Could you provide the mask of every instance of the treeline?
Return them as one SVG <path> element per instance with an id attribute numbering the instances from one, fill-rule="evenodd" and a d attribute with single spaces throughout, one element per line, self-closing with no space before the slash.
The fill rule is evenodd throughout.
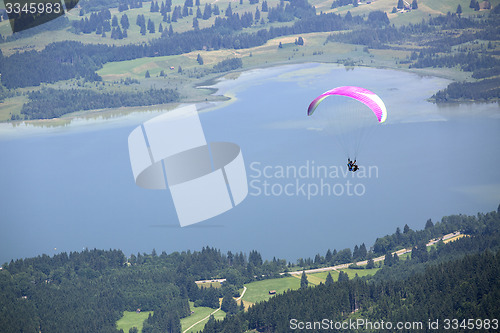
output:
<path id="1" fill-rule="evenodd" d="M 391 279 L 394 280 L 403 280 L 416 273 L 424 271 L 427 266 L 441 263 L 458 259 L 468 254 L 476 254 L 481 253 L 487 250 L 496 251 L 500 250 L 500 213 L 491 212 L 482 216 L 481 220 L 488 222 L 480 228 L 480 223 L 472 225 L 473 229 L 479 229 L 472 234 L 474 235 L 469 234 L 455 241 L 446 244 L 440 241 L 428 251 L 425 246 L 426 241 L 421 241 L 412 247 L 411 255 L 409 259 L 405 260 L 399 260 L 396 255 L 391 259 L 391 263 L 387 266 L 387 254 L 384 263 L 384 269 L 377 272 L 371 279 L 379 281 Z"/>
<path id="2" fill-rule="evenodd" d="M 454 215 L 443 217 L 440 222 L 433 223 L 431 219 L 427 220 L 424 230 L 414 231 L 407 225 L 405 225 L 402 233 L 399 226 L 394 234 L 385 236 L 377 239 L 372 249 L 376 255 L 383 255 L 387 252 L 397 250 L 403 248 L 409 248 L 419 243 L 428 241 L 435 238 L 457 231 L 472 235 L 480 233 L 489 228 L 491 223 L 489 215 L 478 214 L 478 216 Z"/>
<path id="3" fill-rule="evenodd" d="M 71 42 L 63 42 L 60 44 L 50 44 L 42 52 L 34 51 L 28 51 L 21 53 L 17 53 L 9 57 L 5 57 L 0 53 L 0 71 L 2 75 L 2 84 L 8 89 L 30 86 L 38 86 L 41 82 L 49 83 L 53 83 L 60 80 L 65 80 L 73 78 L 83 78 L 89 81 L 100 81 L 103 79 L 95 72 L 101 65 L 96 57 L 92 57 L 84 53 L 79 52 L 80 48 L 72 48 L 71 46 L 83 46 L 83 44 Z M 95 46 L 96 51 L 103 47 Z"/>
<path id="4" fill-rule="evenodd" d="M 475 52 L 461 52 L 456 54 L 440 56 L 436 54 L 426 54 L 422 51 L 418 57 L 416 62 L 409 67 L 411 68 L 440 67 L 454 68 L 452 67 L 459 66 L 464 71 L 475 71 L 494 68 L 500 66 L 500 60 L 488 55 L 480 55 Z"/>
<path id="5" fill-rule="evenodd" d="M 127 15 L 123 14 L 119 21 L 116 15 L 112 17 L 109 10 L 106 9 L 99 12 L 93 12 L 89 18 L 83 18 L 79 21 L 73 21 L 72 26 L 73 32 L 87 34 L 94 33 L 103 37 L 106 37 L 106 33 L 110 31 L 112 39 L 122 39 L 127 37 L 127 30 L 131 26 Z M 145 34 L 146 28 L 145 23 L 141 28 L 141 33 Z"/>
<path id="6" fill-rule="evenodd" d="M 33 91 L 28 94 L 29 101 L 22 106 L 21 113 L 25 119 L 47 119 L 59 117 L 65 114 L 77 111 L 109 108 L 163 104 L 178 101 L 180 96 L 176 91 L 169 89 L 151 89 L 143 91 L 133 92 L 98 92 L 94 90 L 86 89 L 74 89 L 58 90 L 50 88 L 44 88 L 38 91 Z"/>
<path id="7" fill-rule="evenodd" d="M 348 5 L 353 5 L 354 2 L 358 3 L 357 2 L 357 0 L 335 0 L 332 2 L 331 9 L 332 9 Z"/>
<path id="8" fill-rule="evenodd" d="M 422 327 L 408 327 L 397 331 L 408 332 L 421 331 L 430 332 L 434 330 L 427 325 L 428 321 L 439 320 L 441 326 L 445 319 L 454 318 L 461 322 L 470 318 L 481 319 L 480 323 L 470 329 L 492 332 L 498 330 L 491 323 L 500 316 L 500 308 L 496 305 L 500 288 L 500 281 L 497 277 L 500 272 L 500 212 L 492 212 L 478 217 L 483 223 L 468 225 L 479 233 L 448 244 L 440 243 L 437 248 L 428 253 L 425 247 L 414 247 L 410 259 L 399 261 L 389 267 L 385 266 L 372 279 L 349 278 L 345 273 L 334 283 L 330 276 L 326 282 L 312 288 L 304 287 L 275 296 L 268 301 L 256 304 L 249 308 L 247 312 L 228 316 L 223 320 L 217 321 L 211 318 L 202 333 L 232 332 L 236 333 L 251 330 L 263 332 L 286 332 L 294 329 L 291 318 L 305 322 L 321 322 L 325 317 L 334 322 L 347 321 L 356 312 L 356 319 L 365 319 L 371 322 L 422 322 Z M 367 327 L 348 328 L 347 332 L 356 332 Z M 467 331 L 465 326 L 457 326 L 454 331 Z M 322 327 L 317 327 L 311 331 L 320 332 Z M 488 321 L 489 326 L 481 326 Z M 389 270 L 390 274 L 381 274 Z"/>
<path id="9" fill-rule="evenodd" d="M 223 60 L 215 65 L 214 66 L 212 70 L 213 73 L 216 73 L 229 71 L 240 68 L 243 66 L 241 58 L 233 58 L 229 59 Z"/>
<path id="10" fill-rule="evenodd" d="M 388 48 L 386 44 L 391 42 L 397 40 L 403 36 L 403 34 L 399 32 L 397 28 L 392 27 L 388 27 L 383 29 L 365 29 L 357 30 L 341 34 L 331 35 L 327 37 L 327 41 L 340 42 L 354 44 L 364 45 L 368 47 L 377 49 Z"/>
<path id="11" fill-rule="evenodd" d="M 148 2 L 150 1 L 134 0 L 105 0 L 107 1 L 99 0 L 79 0 L 79 5 L 83 11 L 81 14 L 87 12 L 96 11 L 100 11 L 106 9 L 114 8 L 118 7 L 120 12 L 126 10 L 125 5 L 127 9 L 129 8 L 142 8 L 142 2 Z"/>
<path id="12" fill-rule="evenodd" d="M 478 216 L 454 215 L 444 217 L 439 221 L 435 223 L 428 219 L 423 230 L 414 231 L 406 224 L 401 231 L 401 228 L 397 227 L 395 233 L 377 238 L 373 246 L 368 249 L 364 243 L 360 245 L 355 245 L 353 249 L 348 248 L 340 250 L 334 249 L 335 250 L 328 249 L 324 256 L 318 253 L 314 258 L 301 258 L 297 260 L 297 266 L 306 269 L 337 265 L 372 259 L 376 257 L 383 256 L 394 251 L 405 248 L 410 248 L 426 243 L 431 239 L 437 238 L 449 233 L 460 231 L 467 234 L 472 235 L 478 234 L 491 229 L 491 224 L 496 222 L 492 222 L 490 214 L 478 214 Z M 290 264 L 290 268 L 294 266 Z"/>
<path id="13" fill-rule="evenodd" d="M 438 103 L 457 101 L 477 101 L 500 100 L 500 86 L 497 78 L 492 78 L 474 82 L 454 82 L 449 84 L 447 88 L 439 91 L 431 97 L 434 100 Z"/>
<path id="14" fill-rule="evenodd" d="M 474 40 L 498 40 L 500 32 L 496 29 L 491 29 L 492 26 L 497 26 L 500 18 L 498 15 L 492 13 L 488 18 L 478 19 L 461 18 L 454 14 L 450 14 L 433 17 L 416 24 L 412 23 L 397 28 L 390 25 L 386 13 L 379 11 L 372 11 L 367 18 L 366 23 L 378 29 L 355 29 L 347 33 L 331 35 L 327 38 L 327 41 L 337 41 L 354 44 L 364 45 L 373 48 L 388 48 L 387 43 L 400 44 L 405 41 L 413 41 L 426 46 L 422 51 L 422 55 L 430 53 L 435 53 L 442 52 L 447 53 L 451 52 L 451 47 Z M 445 31 L 454 29 L 459 30 L 468 29 L 475 28 L 475 32 L 452 33 Z M 437 32 L 429 41 L 429 33 Z M 350 11 L 345 18 L 350 19 Z M 426 41 L 422 42 L 425 37 Z"/>

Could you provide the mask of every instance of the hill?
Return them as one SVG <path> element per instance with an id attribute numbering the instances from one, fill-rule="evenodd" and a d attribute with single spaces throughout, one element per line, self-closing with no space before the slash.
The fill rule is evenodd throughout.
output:
<path id="1" fill-rule="evenodd" d="M 310 313 L 317 293 L 322 293 L 329 280 L 326 275 L 310 276 L 310 287 L 296 291 L 285 291 L 266 302 L 257 302 L 263 297 L 258 290 L 251 291 L 252 281 L 276 278 L 284 282 L 280 274 L 315 267 L 325 267 L 333 263 L 350 263 L 353 259 L 350 249 L 328 251 L 326 257 L 318 256 L 292 264 L 280 259 L 263 260 L 259 252 L 222 254 L 219 250 L 206 247 L 200 251 L 186 252 L 139 254 L 127 257 L 119 250 L 90 250 L 15 260 L 3 265 L 0 271 L 0 325 L 2 332 L 37 331 L 66 332 L 70 331 L 89 332 L 118 332 L 115 325 L 125 311 L 150 311 L 154 313 L 143 323 L 143 333 L 169 329 L 178 333 L 181 329 L 181 319 L 191 317 L 193 307 L 219 309 L 221 297 L 227 299 L 222 304 L 227 313 L 234 313 L 221 322 L 207 321 L 207 333 L 213 327 L 225 327 L 236 320 L 244 324 L 241 329 L 262 328 L 267 327 L 272 330 L 283 323 L 279 317 L 288 311 L 298 314 Z M 403 289 L 407 296 L 402 310 L 425 312 L 425 302 L 417 302 L 418 281 L 424 278 L 432 282 L 437 271 L 453 275 L 452 265 L 462 265 L 453 277 L 456 281 L 448 286 L 450 295 L 456 296 L 463 292 L 460 281 L 472 286 L 481 277 L 483 303 L 476 299 L 470 305 L 460 296 L 456 306 L 463 307 L 464 312 L 451 312 L 448 298 L 445 304 L 447 310 L 435 314 L 461 317 L 471 315 L 485 318 L 496 313 L 485 312 L 498 291 L 495 281 L 486 277 L 498 270 L 498 250 L 500 246 L 500 211 L 474 216 L 457 215 L 445 217 L 438 223 L 426 223 L 426 235 L 437 235 L 448 227 L 470 235 L 448 243 L 440 242 L 428 252 L 422 242 L 424 232 L 414 232 L 422 237 L 410 237 L 411 259 L 398 260 L 397 255 L 386 256 L 384 264 L 373 277 L 369 273 L 363 278 L 356 278 L 356 270 L 352 269 L 350 275 L 342 271 L 337 275 L 334 290 L 345 298 L 334 313 L 335 318 L 347 319 L 353 311 L 369 318 L 382 318 L 382 309 L 399 306 L 400 297 L 382 297 L 380 290 L 390 290 L 389 295 L 400 295 Z M 245 283 L 248 287 L 248 300 L 255 304 L 244 313 L 232 298 L 240 296 L 240 289 Z M 218 288 L 197 286 L 195 280 L 210 280 L 223 277 L 226 281 Z M 267 306 L 281 308 L 276 304 L 288 304 L 289 299 L 302 299 L 297 307 L 288 307 L 286 311 L 271 312 Z M 374 251 L 360 252 L 363 245 L 353 247 L 358 260 L 375 257 Z M 270 279 L 264 288 L 278 288 Z M 429 286 L 435 293 L 439 293 L 439 285 Z M 404 316 L 405 312 L 395 312 L 394 317 Z M 398 237 L 398 232 L 382 238 Z M 467 275 L 467 271 L 473 271 L 475 275 Z M 429 299 L 438 295 L 429 293 Z M 255 315 L 257 319 L 247 319 Z"/>

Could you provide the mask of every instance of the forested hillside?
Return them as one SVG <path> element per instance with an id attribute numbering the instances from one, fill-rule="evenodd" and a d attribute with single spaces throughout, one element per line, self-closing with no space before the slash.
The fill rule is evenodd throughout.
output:
<path id="1" fill-rule="evenodd" d="M 455 215 L 447 217 L 434 224 L 429 219 L 424 230 L 415 232 L 406 227 L 404 232 L 378 239 L 376 243 L 387 243 L 384 249 L 388 251 L 399 247 L 398 238 L 406 246 L 414 247 L 410 259 L 388 263 L 371 279 L 349 279 L 345 273 L 336 284 L 331 280 L 324 285 L 285 293 L 272 298 L 269 302 L 258 303 L 244 313 L 231 298 L 238 296 L 243 284 L 259 279 L 280 278 L 280 272 L 305 268 L 279 259 L 263 260 L 259 252 L 222 254 L 219 250 L 207 247 L 195 252 L 138 254 L 127 257 L 119 250 L 86 250 L 82 252 L 61 253 L 52 257 L 45 255 L 34 258 L 13 260 L 3 265 L 0 271 L 0 326 L 4 332 L 117 332 L 115 324 L 124 311 L 154 311 L 153 315 L 145 322 L 143 332 L 180 331 L 180 319 L 192 314 L 188 301 L 194 302 L 194 306 L 219 308 L 219 299 L 224 297 L 223 305 L 229 314 L 223 322 L 209 321 L 204 332 L 244 332 L 247 328 L 279 332 L 285 331 L 290 317 L 314 320 L 321 318 L 340 320 L 347 319 L 353 311 L 367 319 L 399 320 L 413 314 L 419 320 L 452 316 L 456 318 L 498 318 L 498 308 L 493 306 L 498 299 L 499 287 L 500 211 L 475 216 Z M 425 248 L 424 238 L 442 235 L 450 230 L 459 230 L 469 235 L 449 244 L 440 243 L 428 253 Z M 298 259 L 298 264 L 317 261 L 316 266 L 327 265 L 339 260 L 338 253 L 344 253 L 343 261 L 353 259 L 350 248 L 340 251 L 327 251 L 328 262 L 320 254 L 314 259 Z M 221 288 L 199 288 L 194 281 L 215 278 L 226 278 Z M 357 256 L 370 257 L 376 255 L 362 244 L 353 251 Z"/>
<path id="2" fill-rule="evenodd" d="M 334 323 L 348 323 L 348 326 L 340 326 L 345 332 L 356 332 L 360 330 L 377 331 L 381 329 L 368 329 L 364 326 L 351 326 L 349 321 L 382 322 L 393 324 L 396 329 L 396 323 L 408 323 L 413 326 L 398 328 L 397 331 L 408 332 L 423 331 L 428 332 L 437 330 L 428 326 L 429 321 L 433 322 L 438 321 L 440 331 L 451 330 L 455 332 L 478 331 L 497 332 L 499 327 L 500 309 L 498 302 L 500 291 L 500 206 L 499 211 L 473 217 L 460 215 L 443 218 L 443 224 L 454 220 L 473 233 L 468 237 L 464 237 L 446 245 L 441 242 L 437 247 L 428 252 L 423 242 L 414 246 L 410 257 L 406 260 L 397 260 L 381 270 L 372 278 L 355 278 L 351 280 L 344 274 L 337 283 L 330 279 L 316 287 L 306 287 L 275 296 L 268 301 L 259 303 L 253 306 L 246 312 L 227 317 L 222 321 L 210 320 L 203 331 L 205 333 L 228 332 L 243 332 L 254 329 L 260 332 L 289 332 L 302 325 L 316 322 L 319 326 L 311 327 L 310 332 L 320 332 L 326 329 L 340 329 Z M 434 228 L 428 223 L 428 230 Z"/>

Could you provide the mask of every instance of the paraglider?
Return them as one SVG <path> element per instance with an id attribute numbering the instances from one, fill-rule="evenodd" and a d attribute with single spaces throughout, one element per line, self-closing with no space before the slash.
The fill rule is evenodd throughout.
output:
<path id="1" fill-rule="evenodd" d="M 357 164 L 356 165 L 356 160 L 352 161 L 351 161 L 349 157 L 348 160 L 348 170 L 351 171 L 356 172 L 359 168 Z"/>
<path id="2" fill-rule="evenodd" d="M 333 119 L 333 123 L 337 125 L 338 136 L 343 136 L 339 139 L 348 156 L 348 167 L 349 171 L 356 172 L 359 168 L 356 163 L 356 159 L 364 132 L 364 128 L 370 126 L 375 123 L 373 117 L 366 117 L 366 106 L 374 114 L 379 124 L 385 122 L 387 118 L 387 110 L 384 103 L 380 97 L 371 91 L 360 87 L 350 86 L 343 86 L 329 90 L 315 98 L 310 104 L 307 113 L 310 117 L 322 102 L 329 96 L 341 96 L 348 97 L 356 101 L 354 109 L 343 107 L 341 103 L 330 106 L 328 110 L 322 110 L 322 112 L 328 112 Z M 347 130 L 347 124 L 343 129 L 345 119 L 341 118 L 341 114 L 345 118 L 349 117 L 351 121 L 350 126 L 359 133 Z M 352 154 L 356 158 L 352 161 L 350 157 Z M 365 118 L 363 122 L 361 118 Z"/>

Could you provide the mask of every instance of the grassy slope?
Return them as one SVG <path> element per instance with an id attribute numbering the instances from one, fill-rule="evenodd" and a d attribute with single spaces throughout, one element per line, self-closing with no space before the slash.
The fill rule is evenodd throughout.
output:
<path id="1" fill-rule="evenodd" d="M 281 278 L 275 279 L 271 279 L 253 282 L 246 284 L 247 290 L 243 298 L 243 300 L 247 302 L 254 303 L 261 301 L 264 301 L 273 296 L 268 294 L 270 290 L 276 290 L 277 293 L 281 293 L 289 289 L 298 289 L 300 286 L 300 278 L 290 277 Z"/>
<path id="2" fill-rule="evenodd" d="M 190 307 L 193 312 L 190 316 L 181 319 L 182 333 L 189 327 L 200 320 L 208 316 L 216 310 L 206 307 L 194 307 L 193 302 L 190 302 Z M 196 332 L 201 331 L 208 320 L 208 318 L 195 326 L 187 332 Z M 223 319 L 225 316 L 225 312 L 219 309 L 214 315 L 214 319 Z"/>
<path id="3" fill-rule="evenodd" d="M 253 282 L 246 284 L 247 290 L 243 298 L 246 306 L 256 302 L 265 301 L 272 297 L 269 293 L 270 290 L 275 290 L 278 294 L 290 289 L 295 290 L 300 288 L 300 283 L 301 275 L 295 275 L 289 277 L 265 280 Z M 334 281 L 338 280 L 339 272 L 337 271 L 330 271 L 328 272 L 324 272 L 309 274 L 307 274 L 309 285 L 314 286 L 325 282 L 328 273 L 331 273 Z M 347 273 L 350 278 L 354 278 L 357 273 L 359 277 L 373 275 L 381 268 L 375 268 L 373 269 L 361 269 L 357 270 L 353 269 L 344 269 L 343 272 Z"/>
<path id="4" fill-rule="evenodd" d="M 118 330 L 123 329 L 124 332 L 128 332 L 132 327 L 137 327 L 140 333 L 142 331 L 143 324 L 150 314 L 154 313 L 152 311 L 148 311 L 137 313 L 135 312 L 125 311 L 122 318 L 117 321 L 116 325 Z"/>

